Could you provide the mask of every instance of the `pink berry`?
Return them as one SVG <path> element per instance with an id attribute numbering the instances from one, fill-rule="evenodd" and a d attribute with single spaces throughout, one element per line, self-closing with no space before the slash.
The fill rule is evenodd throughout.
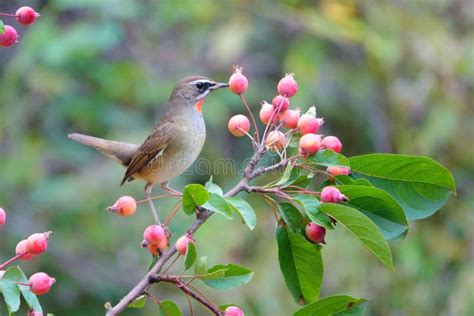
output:
<path id="1" fill-rule="evenodd" d="M 23 254 L 20 259 L 23 260 L 30 260 L 35 256 L 29 253 L 28 253 L 27 249 L 28 241 L 25 239 L 18 243 L 15 250 L 17 256 L 18 255 Z"/>
<path id="2" fill-rule="evenodd" d="M 28 25 L 33 23 L 39 15 L 33 8 L 26 6 L 25 6 L 18 9 L 15 14 L 17 22 L 23 25 Z"/>
<path id="3" fill-rule="evenodd" d="M 34 274 L 29 278 L 29 282 L 31 286 L 31 292 L 37 295 L 42 295 L 48 292 L 53 284 L 54 284 L 56 280 L 45 273 L 43 272 L 39 272 Z"/>
<path id="4" fill-rule="evenodd" d="M 303 135 L 311 133 L 317 133 L 319 129 L 324 122 L 325 121 L 321 118 L 317 118 L 311 115 L 307 114 L 303 114 L 298 121 L 298 128 L 300 129 L 300 133 Z"/>
<path id="5" fill-rule="evenodd" d="M 52 233 L 53 232 L 47 232 L 45 233 L 37 233 L 30 235 L 27 239 L 27 252 L 34 255 L 38 255 L 42 253 L 47 249 L 48 245 L 48 240 Z"/>
<path id="6" fill-rule="evenodd" d="M 162 246 L 166 247 L 167 243 L 167 237 L 165 229 L 162 226 L 158 225 L 149 225 L 145 230 L 143 235 L 144 237 L 144 244 L 152 244 L 156 245 L 160 248 L 164 248 Z"/>
<path id="7" fill-rule="evenodd" d="M 315 153 L 320 149 L 321 145 L 321 137 L 320 135 L 312 134 L 305 134 L 300 138 L 299 142 L 300 154 L 304 157 L 306 157 Z"/>
<path id="8" fill-rule="evenodd" d="M 244 316 L 244 312 L 238 307 L 234 306 L 230 306 L 225 309 L 224 316 Z"/>
<path id="9" fill-rule="evenodd" d="M 305 228 L 305 234 L 307 238 L 311 241 L 315 243 L 324 243 L 325 233 L 326 235 L 326 229 L 323 227 L 313 222 L 310 222 Z"/>
<path id="10" fill-rule="evenodd" d="M 229 120 L 228 125 L 229 132 L 233 135 L 237 137 L 241 137 L 245 135 L 249 132 L 250 128 L 250 123 L 249 119 L 245 116 L 240 114 L 234 116 Z"/>
<path id="11" fill-rule="evenodd" d="M 290 98 L 294 96 L 298 90 L 298 87 L 296 82 L 294 79 L 293 74 L 288 74 L 280 80 L 277 87 L 278 91 L 279 94 L 287 97 Z"/>
<path id="12" fill-rule="evenodd" d="M 285 148 L 286 146 L 287 139 L 285 135 L 280 131 L 271 131 L 268 135 L 265 144 L 268 150 L 279 151 Z"/>
<path id="13" fill-rule="evenodd" d="M 286 128 L 293 129 L 297 128 L 297 124 L 300 117 L 300 111 L 298 110 L 291 110 L 289 109 L 280 114 L 279 118 L 279 122 L 284 124 L 283 126 Z"/>
<path id="14" fill-rule="evenodd" d="M 28 312 L 27 316 L 43 316 L 43 313 L 32 309 L 31 308 Z"/>
<path id="15" fill-rule="evenodd" d="M 274 97 L 272 101 L 272 106 L 273 104 L 274 109 L 278 110 L 278 112 L 283 112 L 287 110 L 289 106 L 290 102 L 288 98 L 280 95 L 278 95 Z"/>
<path id="16" fill-rule="evenodd" d="M 346 196 L 341 193 L 336 187 L 332 186 L 326 186 L 321 192 L 321 202 L 326 203 L 336 203 L 343 202 L 348 200 Z"/>
<path id="17" fill-rule="evenodd" d="M 334 176 L 343 175 L 348 175 L 352 172 L 351 171 L 349 168 L 340 166 L 331 166 L 327 167 L 327 173 Z"/>
<path id="18" fill-rule="evenodd" d="M 262 106 L 260 111 L 259 114 L 260 119 L 263 124 L 268 124 L 272 118 L 273 115 L 273 120 L 275 123 L 277 116 L 278 115 L 274 114 L 275 111 L 274 106 L 265 101 L 262 101 L 261 104 Z"/>
<path id="19" fill-rule="evenodd" d="M 177 250 L 180 255 L 185 255 L 187 250 L 188 244 L 191 243 L 189 242 L 194 243 L 194 240 L 190 234 L 186 234 L 178 239 L 175 244 Z"/>
<path id="20" fill-rule="evenodd" d="M 245 92 L 247 90 L 248 86 L 248 81 L 246 77 L 242 74 L 242 68 L 238 66 L 234 66 L 234 72 L 231 76 L 228 82 L 229 84 L 229 88 L 233 93 L 237 94 L 241 94 Z"/>
<path id="21" fill-rule="evenodd" d="M 0 208 L 0 225 L 4 225 L 6 222 L 6 214 L 3 208 Z"/>
<path id="22" fill-rule="evenodd" d="M 4 31 L 1 35 L 0 33 L 0 46 L 2 47 L 6 47 L 10 46 L 16 42 L 18 37 L 16 30 L 11 26 L 9 25 L 4 25 Z"/>
<path id="23" fill-rule="evenodd" d="M 118 215 L 123 216 L 131 216 L 135 213 L 137 204 L 134 198 L 129 196 L 121 196 L 115 203 L 115 204 L 107 208 L 108 210 L 118 214 Z"/>
<path id="24" fill-rule="evenodd" d="M 330 149 L 337 153 L 340 153 L 342 149 L 342 144 L 338 138 L 334 136 L 327 136 L 323 138 L 322 143 L 322 147 Z"/>

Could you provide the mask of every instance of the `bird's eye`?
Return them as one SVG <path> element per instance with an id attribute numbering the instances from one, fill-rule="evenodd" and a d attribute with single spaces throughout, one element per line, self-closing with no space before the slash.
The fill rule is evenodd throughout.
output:
<path id="1" fill-rule="evenodd" d="M 206 85 L 202 82 L 198 82 L 196 85 L 196 88 L 200 90 L 204 90 L 203 89 L 205 86 Z"/>

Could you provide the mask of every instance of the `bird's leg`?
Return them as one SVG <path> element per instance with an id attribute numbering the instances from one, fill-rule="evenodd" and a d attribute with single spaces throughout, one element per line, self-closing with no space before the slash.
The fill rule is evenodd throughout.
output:
<path id="1" fill-rule="evenodd" d="M 154 205 L 153 201 L 151 197 L 151 193 L 153 186 L 153 184 L 151 183 L 147 183 L 147 184 L 145 187 L 145 195 L 150 207 L 151 211 L 156 223 L 159 225 L 161 224 Z"/>
<path id="2" fill-rule="evenodd" d="M 161 183 L 160 186 L 163 190 L 167 191 L 175 195 L 181 196 L 182 194 L 181 192 L 172 188 L 168 186 L 168 181 Z"/>

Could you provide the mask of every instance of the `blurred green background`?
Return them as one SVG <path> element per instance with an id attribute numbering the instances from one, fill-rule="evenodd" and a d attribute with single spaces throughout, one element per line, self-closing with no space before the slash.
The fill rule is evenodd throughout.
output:
<path id="1" fill-rule="evenodd" d="M 270 100 L 276 93 L 276 84 L 284 72 L 295 72 L 300 89 L 292 104 L 304 109 L 314 104 L 326 121 L 322 133 L 339 135 L 346 155 L 382 152 L 428 155 L 448 167 L 455 175 L 459 194 L 432 218 L 412 223 L 407 240 L 392 242 L 396 271 L 388 271 L 341 228 L 329 234 L 323 253 L 326 271 L 322 295 L 345 293 L 370 300 L 368 315 L 474 315 L 474 153 L 472 147 L 474 132 L 474 3 L 466 0 L 332 1 L 280 1 L 98 1 L 57 0 L 53 1 L 1 1 L 0 12 L 13 12 L 22 5 L 31 5 L 41 13 L 39 21 L 27 29 L 6 18 L 4 23 L 14 25 L 21 35 L 19 44 L 0 52 L 0 203 L 8 212 L 8 224 L 0 230 L 1 260 L 11 257 L 17 242 L 35 231 L 54 230 L 48 253 L 21 265 L 28 275 L 41 269 L 59 280 L 50 293 L 41 298 L 44 309 L 57 315 L 101 315 L 105 301 L 117 302 L 141 277 L 151 261 L 148 253 L 138 247 L 144 227 L 152 222 L 148 208 L 142 205 L 134 217 L 122 219 L 103 210 L 122 194 L 143 198 L 143 184 L 135 182 L 119 188 L 124 169 L 92 150 L 67 140 L 66 134 L 73 131 L 139 143 L 144 140 L 176 81 L 187 74 L 202 74 L 226 82 L 235 63 L 243 66 L 251 84 L 246 97 L 256 113 L 261 99 Z M 256 270 L 254 281 L 243 287 L 223 294 L 201 286 L 218 304 L 233 303 L 243 306 L 247 315 L 291 315 L 298 307 L 289 295 L 278 268 L 273 217 L 267 205 L 252 199 L 260 221 L 254 233 L 239 223 L 215 216 L 196 234 L 199 254 L 208 255 L 211 263 L 237 262 Z M 245 111 L 237 96 L 221 90 L 210 97 L 203 108 L 209 133 L 202 156 L 212 161 L 220 157 L 243 161 L 252 149 L 248 140 L 232 138 L 225 128 L 230 115 Z M 156 297 L 175 299 L 188 315 L 186 298 L 170 285 L 154 286 Z M 194 173 L 172 181 L 172 186 L 179 188 L 190 182 L 204 183 L 214 171 L 210 169 L 205 176 Z M 179 234 L 187 228 L 193 218 L 179 214 L 170 227 Z M 157 315 L 157 306 L 148 302 L 144 310 L 128 311 L 126 315 Z M 213 180 L 228 189 L 238 178 L 218 173 Z M 175 201 L 159 201 L 157 207 L 164 217 Z M 195 304 L 196 316 L 208 313 Z"/>

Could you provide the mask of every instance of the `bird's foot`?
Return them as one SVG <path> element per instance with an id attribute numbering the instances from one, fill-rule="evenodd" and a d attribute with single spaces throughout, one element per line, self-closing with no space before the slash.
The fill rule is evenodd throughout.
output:
<path id="1" fill-rule="evenodd" d="M 168 182 L 163 182 L 165 183 L 161 183 L 160 186 L 162 189 L 173 194 L 173 195 L 180 196 L 182 195 L 182 192 L 179 191 L 172 188 L 168 186 Z"/>

